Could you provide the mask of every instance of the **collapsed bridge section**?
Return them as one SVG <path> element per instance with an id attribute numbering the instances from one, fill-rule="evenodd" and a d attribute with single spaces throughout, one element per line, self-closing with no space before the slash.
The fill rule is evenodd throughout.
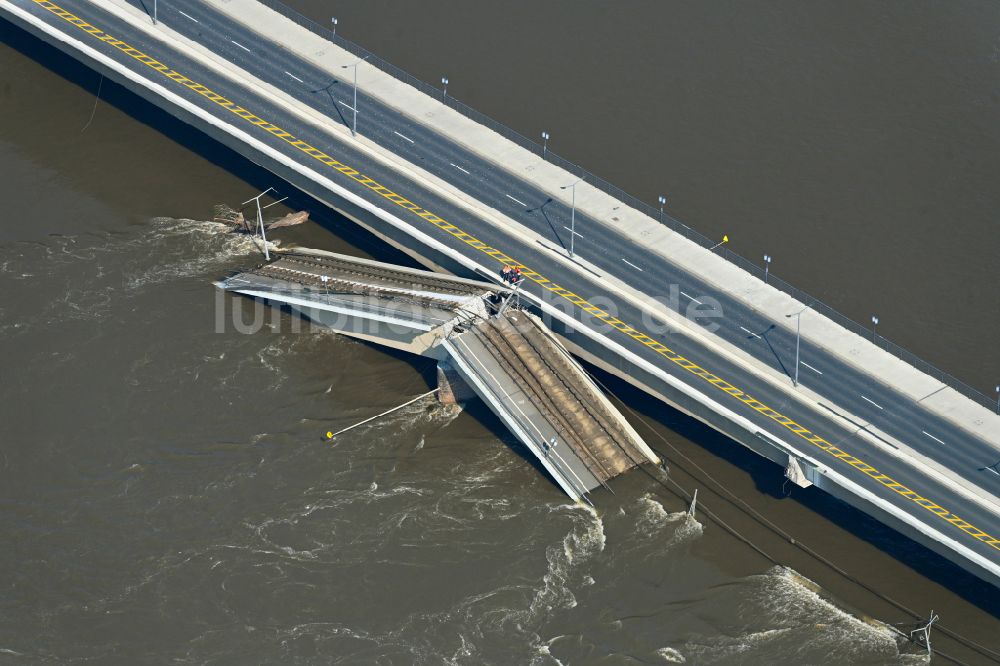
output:
<path id="1" fill-rule="evenodd" d="M 475 395 L 482 399 L 536 457 L 562 489 L 574 500 L 587 500 L 587 493 L 643 462 L 660 461 L 542 322 L 527 312 L 510 308 L 511 291 L 492 284 L 314 250 L 299 249 L 278 254 L 273 260 L 230 276 L 216 284 L 222 289 L 285 305 L 315 322 L 352 337 L 438 359 L 443 392 L 449 395 Z"/>
<path id="2" fill-rule="evenodd" d="M 467 331 L 453 334 L 442 343 L 462 377 L 533 453 L 568 494 L 576 500 L 616 476 L 643 462 L 659 462 L 658 458 L 608 400 L 582 368 L 537 318 L 523 311 L 513 310 L 477 322 Z"/>
<path id="3" fill-rule="evenodd" d="M 498 290 L 495 285 L 312 249 L 297 249 L 277 254 L 275 260 L 231 276 L 216 284 L 222 289 L 285 305 L 313 321 L 347 335 L 415 354 L 437 356 L 437 343 L 459 322 L 488 316 L 488 305 Z"/>

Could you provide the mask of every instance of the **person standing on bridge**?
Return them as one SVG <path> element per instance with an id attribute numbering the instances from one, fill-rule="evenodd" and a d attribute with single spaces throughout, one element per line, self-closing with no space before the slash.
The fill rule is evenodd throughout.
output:
<path id="1" fill-rule="evenodd" d="M 521 272 L 520 267 L 516 266 L 512 269 L 511 276 L 511 284 L 517 285 L 523 278 Z"/>
<path id="2" fill-rule="evenodd" d="M 510 266 L 505 264 L 500 271 L 501 277 L 504 282 L 510 282 L 511 270 Z"/>

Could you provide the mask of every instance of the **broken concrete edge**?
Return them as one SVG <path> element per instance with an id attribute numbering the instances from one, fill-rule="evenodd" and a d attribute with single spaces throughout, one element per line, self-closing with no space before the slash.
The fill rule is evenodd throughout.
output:
<path id="1" fill-rule="evenodd" d="M 487 292 L 510 293 L 510 289 L 500 284 L 460 277 L 452 274 L 405 266 L 323 250 L 293 245 L 279 249 L 279 253 L 290 254 L 301 254 L 329 258 L 346 261 L 373 268 L 386 269 L 418 276 L 430 277 L 436 280 L 444 280 L 471 287 L 480 288 Z"/>

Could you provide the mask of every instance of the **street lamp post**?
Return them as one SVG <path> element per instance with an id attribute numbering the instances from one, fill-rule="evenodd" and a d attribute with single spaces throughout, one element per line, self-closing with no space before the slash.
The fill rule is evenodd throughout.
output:
<path id="1" fill-rule="evenodd" d="M 798 387 L 800 359 L 801 317 L 803 312 L 811 307 L 811 304 L 807 305 L 798 312 L 786 315 L 787 318 L 796 317 L 797 321 L 796 348 L 795 370 L 793 382 L 794 386 Z"/>
<path id="2" fill-rule="evenodd" d="M 336 34 L 338 22 L 338 19 L 334 17 L 331 18 L 332 28 L 332 37 L 334 44 L 336 39 Z"/>
<path id="3" fill-rule="evenodd" d="M 447 88 L 449 81 L 447 77 L 443 77 L 441 78 L 441 82 L 443 85 L 443 97 L 446 101 L 447 97 Z"/>
<path id="4" fill-rule="evenodd" d="M 995 388 L 996 391 L 998 396 L 997 401 L 997 412 L 999 416 L 1000 414 L 1000 385 L 997 385 Z"/>
<path id="5" fill-rule="evenodd" d="M 265 226 L 263 221 L 262 210 L 285 201 L 289 197 L 285 197 L 262 207 L 260 206 L 260 199 L 275 189 L 272 187 L 269 188 L 255 197 L 241 204 L 241 212 L 243 207 L 251 202 L 255 202 L 257 210 L 257 227 L 260 231 L 265 258 L 268 262 L 270 259 L 265 230 Z"/>
<path id="6" fill-rule="evenodd" d="M 660 211 L 660 223 L 663 224 L 664 209 L 667 200 L 665 196 L 661 195 L 658 198 L 659 207 Z"/>
<path id="7" fill-rule="evenodd" d="M 357 132 L 358 105 L 357 96 L 357 69 L 358 65 L 370 56 L 366 56 L 349 65 L 342 65 L 342 68 L 354 68 L 353 87 L 353 117 L 352 136 L 356 136 Z"/>
<path id="8" fill-rule="evenodd" d="M 879 318 L 877 316 L 873 315 L 871 319 L 873 326 L 873 343 L 875 343 L 877 338 L 876 329 L 877 331 L 877 326 L 879 322 Z"/>
<path id="9" fill-rule="evenodd" d="M 765 263 L 765 283 L 769 282 L 768 281 L 769 270 L 769 266 L 772 260 L 772 256 L 765 254 L 763 258 Z"/>
<path id="10" fill-rule="evenodd" d="M 572 259 L 574 255 L 575 241 L 576 232 L 575 231 L 575 187 L 583 178 L 581 177 L 569 185 L 560 187 L 562 190 L 571 189 L 572 193 L 571 225 L 570 229 L 571 233 L 569 255 Z"/>
<path id="11" fill-rule="evenodd" d="M 157 23 L 157 0 L 154 0 L 153 5 L 153 22 L 155 26 Z"/>
<path id="12" fill-rule="evenodd" d="M 543 159 L 545 159 L 547 154 L 547 143 L 550 137 L 549 133 L 546 131 L 542 131 L 541 136 L 543 139 Z"/>

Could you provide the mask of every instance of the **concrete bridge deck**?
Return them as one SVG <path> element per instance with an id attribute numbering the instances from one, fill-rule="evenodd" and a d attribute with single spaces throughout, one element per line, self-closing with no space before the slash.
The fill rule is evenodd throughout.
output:
<path id="1" fill-rule="evenodd" d="M 1000 585 L 1000 479 L 983 468 L 996 462 L 1000 429 L 998 417 L 915 370 L 881 357 L 874 347 L 844 330 L 823 335 L 833 323 L 817 318 L 804 328 L 803 361 L 822 372 L 793 388 L 786 370 L 794 358 L 794 338 L 783 315 L 800 306 L 737 270 L 701 248 L 652 230 L 633 213 L 580 186 L 577 229 L 587 238 L 572 261 L 559 250 L 568 213 L 564 194 L 548 192 L 570 176 L 521 149 L 470 129 L 469 121 L 406 86 L 373 75 L 373 95 L 360 101 L 370 128 L 355 139 L 314 89 L 330 85 L 331 73 L 354 58 L 329 44 L 305 54 L 317 38 L 278 16 L 258 23 L 271 37 L 261 37 L 222 12 L 225 3 L 161 3 L 161 10 L 175 4 L 169 24 L 151 27 L 146 16 L 121 0 L 80 1 L 0 0 L 3 15 L 200 129 L 428 265 L 466 275 L 494 276 L 499 262 L 521 265 L 527 281 L 522 295 L 548 317 L 571 351 L 618 375 L 783 466 L 793 458 L 814 473 L 813 484 L 872 515 L 992 583 Z M 665 284 L 677 284 L 683 309 L 713 296 L 726 314 L 711 334 L 651 295 Z M 249 16 L 261 7 L 235 0 L 226 6 Z M 242 35 L 254 35 L 244 51 L 227 45 Z M 176 12 L 180 9 L 198 19 L 198 27 Z M 303 80 L 303 86 L 288 79 L 287 70 Z M 400 110 L 423 114 L 422 123 Z M 396 95 L 396 106 L 379 101 Z M 667 239 L 676 252 L 661 251 Z"/>

